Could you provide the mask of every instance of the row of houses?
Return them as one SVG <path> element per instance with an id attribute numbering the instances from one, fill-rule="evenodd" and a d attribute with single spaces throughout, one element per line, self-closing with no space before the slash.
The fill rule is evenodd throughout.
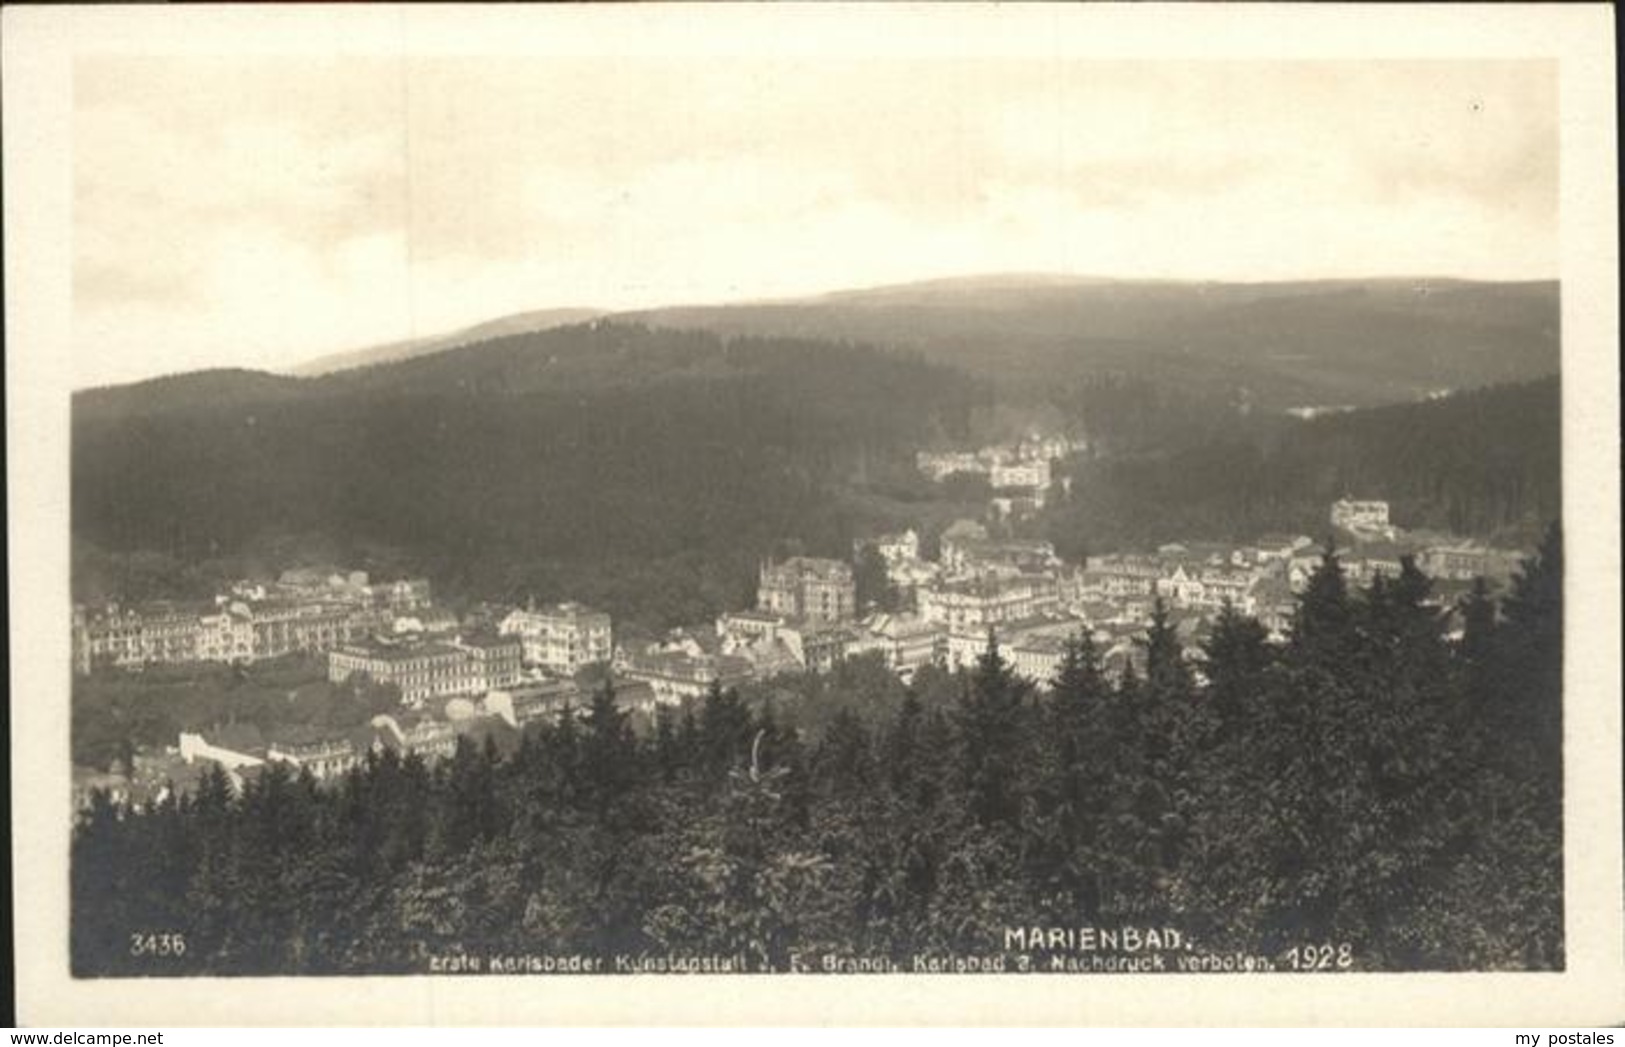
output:
<path id="1" fill-rule="evenodd" d="M 972 475 L 984 477 L 995 492 L 988 505 L 991 514 L 1004 519 L 1022 519 L 1032 517 L 1045 505 L 1051 490 L 1057 483 L 1053 464 L 1070 454 L 1087 448 L 1086 442 L 1061 436 L 1031 433 L 1011 443 L 986 446 L 978 450 L 920 451 L 916 453 L 916 468 L 934 482 L 941 483 L 955 475 Z M 1071 477 L 1063 475 L 1057 479 L 1063 490 L 1070 491 Z"/>
<path id="2" fill-rule="evenodd" d="M 329 570 L 309 567 L 290 569 L 281 573 L 273 583 L 240 582 L 232 587 L 232 593 L 239 598 L 261 600 L 279 597 L 291 601 L 342 603 L 386 610 L 398 615 L 411 613 L 432 606 L 432 594 L 429 582 L 422 578 L 403 578 L 375 584 L 366 571 Z"/>
<path id="3" fill-rule="evenodd" d="M 554 720 L 567 708 L 584 715 L 591 700 L 569 681 L 552 681 L 545 684 L 492 691 L 482 701 L 448 705 L 444 716 L 416 715 L 381 715 L 362 725 L 339 729 L 285 724 L 267 732 L 252 724 L 234 723 L 179 734 L 177 745 L 165 752 L 138 752 L 134 768 L 115 767 L 110 773 L 77 767 L 74 776 L 76 803 L 83 807 L 94 790 L 101 790 L 116 802 L 145 807 L 175 792 L 191 792 L 210 764 L 221 767 L 236 790 L 251 776 L 278 762 L 299 773 L 309 771 L 318 782 L 338 778 L 364 762 L 370 753 L 417 754 L 429 765 L 452 756 L 462 738 L 478 746 L 492 738 L 500 750 L 511 751 L 527 726 L 541 720 Z M 616 702 L 624 710 L 650 712 L 654 706 L 652 693 L 634 686 L 620 688 Z"/>
<path id="4" fill-rule="evenodd" d="M 433 606 L 428 581 L 411 578 L 373 586 L 362 571 L 345 575 L 300 571 L 284 573 L 275 583 L 238 583 L 211 603 L 154 602 L 137 605 L 74 606 L 71 653 L 76 671 L 85 674 L 102 665 L 126 669 L 201 661 L 245 664 L 298 652 L 325 653 L 344 647 L 352 649 L 335 664 L 336 671 L 349 671 L 354 663 L 365 663 L 368 672 L 458 675 L 446 662 L 456 661 L 447 651 L 423 650 L 411 657 L 434 663 L 393 669 L 385 665 L 405 658 L 395 636 L 451 636 L 459 631 L 457 617 Z M 510 612 L 495 623 L 498 634 L 513 638 L 523 664 L 566 676 L 587 665 L 608 662 L 613 651 L 610 616 L 572 602 L 539 607 L 533 603 Z"/>
<path id="5" fill-rule="evenodd" d="M 525 731 L 538 722 L 554 723 L 568 711 L 585 717 L 594 698 L 571 679 L 524 681 L 492 690 L 477 698 L 453 698 L 435 708 L 375 716 L 367 723 L 346 728 L 326 728 L 307 725 L 279 725 L 266 731 L 250 723 L 230 723 L 179 734 L 177 744 L 161 750 L 137 749 L 131 768 L 117 761 L 110 771 L 75 766 L 73 784 L 76 807 L 83 808 L 98 790 L 116 803 L 145 808 L 174 793 L 191 793 L 211 764 L 221 766 L 234 790 L 273 764 L 283 764 L 298 773 L 308 770 L 317 781 L 329 781 L 362 764 L 370 753 L 418 754 L 428 765 L 453 756 L 461 738 L 482 746 L 490 737 L 502 752 L 511 751 Z M 618 680 L 612 690 L 617 708 L 632 715 L 652 716 L 658 704 L 654 690 L 638 681 Z"/>
<path id="6" fill-rule="evenodd" d="M 250 663 L 298 652 L 319 652 L 386 627 L 393 620 L 388 610 L 345 604 L 291 602 L 279 599 L 254 602 L 234 599 L 222 604 L 184 606 L 171 603 L 155 603 L 133 606 L 110 604 L 98 608 L 74 607 L 72 627 L 72 656 L 75 672 L 88 673 L 100 665 L 131 669 L 149 665 L 194 662 Z"/>
<path id="7" fill-rule="evenodd" d="M 392 625 L 401 616 L 420 612 L 432 604 L 429 582 L 418 577 L 373 584 L 365 572 L 325 572 L 303 569 L 284 573 L 274 583 L 239 581 L 211 601 L 185 603 L 158 601 L 139 604 L 74 605 L 72 617 L 72 663 L 76 672 L 87 673 L 99 665 L 130 669 L 149 665 L 194 662 L 248 663 L 298 652 L 321 652 Z"/>
<path id="8" fill-rule="evenodd" d="M 1469 581 L 1481 577 L 1504 583 L 1518 568 L 1523 556 L 1519 551 L 1494 547 L 1479 541 L 1421 531 L 1406 532 L 1392 522 L 1389 502 L 1373 499 L 1356 499 L 1345 497 L 1332 504 L 1328 519 L 1333 527 L 1354 539 L 1356 558 L 1373 563 L 1372 572 L 1397 568 L 1398 559 L 1405 555 L 1413 556 L 1419 568 L 1432 578 L 1449 581 Z M 1357 576 L 1358 567 L 1350 571 Z"/>
<path id="9" fill-rule="evenodd" d="M 1060 435 L 1031 432 L 1009 443 L 988 445 L 976 450 L 920 451 L 916 453 L 916 466 L 921 473 L 940 483 L 955 473 L 985 474 L 993 487 L 1048 487 L 1050 483 L 1050 463 L 1087 447 L 1085 442 Z"/>

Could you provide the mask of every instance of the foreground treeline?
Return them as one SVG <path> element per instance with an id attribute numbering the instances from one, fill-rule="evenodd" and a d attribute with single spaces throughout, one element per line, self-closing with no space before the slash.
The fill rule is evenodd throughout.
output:
<path id="1" fill-rule="evenodd" d="M 1144 640 L 1144 670 L 1110 681 L 1087 639 L 1074 644 L 1052 688 L 1037 693 L 1014 676 L 993 646 L 947 701 L 909 697 L 876 727 L 843 710 L 816 736 L 799 737 L 776 711 L 721 692 L 637 735 L 604 694 L 584 716 L 531 733 L 512 755 L 466 747 L 434 768 L 386 753 L 332 786 L 273 767 L 233 797 L 223 775 L 210 775 L 193 797 L 136 814 L 97 801 L 76 826 L 73 861 L 73 963 L 78 974 L 421 972 L 430 957 L 456 955 L 739 955 L 754 969 L 787 969 L 791 953 L 897 958 L 997 953 L 1007 927 L 1172 927 L 1203 949 L 1277 957 L 1293 947 L 1348 945 L 1357 969 L 1549 969 L 1563 966 L 1561 792 L 1561 548 L 1555 530 L 1502 601 L 1479 590 L 1461 607 L 1464 633 L 1452 641 L 1418 571 L 1355 592 L 1330 554 L 1301 598 L 1289 643 L 1272 647 L 1255 620 L 1224 614 L 1193 663 L 1160 613 Z"/>

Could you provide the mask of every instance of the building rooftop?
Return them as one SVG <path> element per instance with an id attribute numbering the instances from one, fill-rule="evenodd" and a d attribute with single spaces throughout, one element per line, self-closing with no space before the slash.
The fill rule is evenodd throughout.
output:
<path id="1" fill-rule="evenodd" d="M 335 652 L 390 662 L 398 662 L 427 657 L 457 657 L 462 653 L 448 644 L 436 642 L 420 643 L 392 643 L 373 638 L 350 642 L 335 648 Z"/>
<path id="2" fill-rule="evenodd" d="M 775 563 L 769 562 L 764 569 L 769 572 L 794 573 L 804 577 L 811 576 L 833 581 L 850 581 L 852 576 L 851 568 L 846 562 L 832 559 L 801 556 L 797 556 Z"/>
<path id="3" fill-rule="evenodd" d="M 724 620 L 754 622 L 765 624 L 777 624 L 783 622 L 783 616 L 770 612 L 754 610 L 726 611 L 719 617 Z"/>
<path id="4" fill-rule="evenodd" d="M 942 582 L 935 587 L 936 593 L 985 597 L 994 597 L 1026 587 L 1052 582 L 1048 575 L 1016 574 L 1012 575 L 987 575 Z"/>
<path id="5" fill-rule="evenodd" d="M 576 619 L 583 618 L 603 618 L 607 620 L 608 615 L 589 606 L 573 601 L 565 601 L 547 604 L 537 604 L 531 601 L 524 607 L 515 609 L 511 614 L 516 615 L 527 615 L 539 617 Z"/>
<path id="6" fill-rule="evenodd" d="M 1062 652 L 1071 640 L 1071 636 L 1039 633 L 1022 636 L 1013 637 L 1007 645 L 1008 649 L 1015 651 L 1031 652 L 1048 654 Z"/>
<path id="7" fill-rule="evenodd" d="M 512 635 L 503 635 L 488 631 L 482 630 L 464 634 L 459 641 L 464 647 L 474 647 L 486 649 L 505 647 L 513 648 L 522 646 L 521 639 Z"/>

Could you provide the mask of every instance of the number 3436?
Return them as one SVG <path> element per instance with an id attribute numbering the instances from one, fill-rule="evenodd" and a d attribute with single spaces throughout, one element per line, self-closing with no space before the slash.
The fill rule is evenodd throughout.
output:
<path id="1" fill-rule="evenodd" d="M 129 954 L 134 957 L 180 957 L 186 953 L 187 945 L 184 934 L 179 933 L 132 933 L 129 937 Z"/>

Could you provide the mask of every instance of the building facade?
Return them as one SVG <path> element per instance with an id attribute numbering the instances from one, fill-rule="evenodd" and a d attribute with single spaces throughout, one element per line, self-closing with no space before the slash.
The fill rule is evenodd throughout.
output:
<path id="1" fill-rule="evenodd" d="M 626 678 L 648 685 L 659 704 L 675 704 L 701 698 L 715 685 L 726 688 L 736 686 L 752 678 L 750 663 L 744 659 L 726 655 L 693 655 L 685 653 L 654 650 L 628 655 L 622 671 Z"/>
<path id="2" fill-rule="evenodd" d="M 1390 536 L 1394 533 L 1389 518 L 1389 503 L 1379 500 L 1357 500 L 1344 498 L 1332 504 L 1329 520 L 1333 526 L 1355 534 L 1373 534 Z"/>
<path id="3" fill-rule="evenodd" d="M 476 635 L 457 640 L 451 645 L 465 652 L 473 667 L 476 686 L 478 693 L 514 686 L 522 679 L 523 644 L 518 636 Z"/>
<path id="4" fill-rule="evenodd" d="M 375 683 L 397 685 L 404 705 L 419 705 L 431 699 L 474 695 L 482 692 L 482 671 L 467 651 L 447 644 L 435 643 L 396 645 L 373 641 L 337 647 L 328 654 L 330 682 L 341 683 L 358 673 L 366 673 Z"/>
<path id="5" fill-rule="evenodd" d="M 220 599 L 214 607 L 183 608 L 167 603 L 96 608 L 75 607 L 73 623 L 73 664 L 79 672 L 88 672 L 97 664 L 129 669 L 151 664 L 175 664 L 197 661 L 246 663 L 301 652 L 319 653 L 364 635 L 380 625 L 379 614 L 355 604 L 279 600 L 254 601 Z"/>
<path id="6" fill-rule="evenodd" d="M 984 631 L 991 626 L 1035 617 L 1055 610 L 1059 604 L 1055 579 L 1048 576 L 1017 576 L 945 583 L 922 589 L 917 594 L 920 617 L 926 622 L 939 624 L 950 633 L 972 633 Z"/>
<path id="7" fill-rule="evenodd" d="M 538 608 L 534 604 L 512 612 L 500 623 L 499 630 L 502 635 L 519 637 L 524 663 L 564 675 L 572 675 L 585 666 L 609 662 L 613 656 L 612 623 L 609 615 L 573 602 L 567 602 Z"/>
<path id="8" fill-rule="evenodd" d="M 757 606 L 759 611 L 801 621 L 816 623 L 835 623 L 852 620 L 856 611 L 855 583 L 851 567 L 840 561 L 807 557 L 794 557 L 781 563 L 766 562 L 760 567 Z"/>
<path id="9" fill-rule="evenodd" d="M 135 668 L 149 664 L 178 663 L 199 660 L 202 656 L 201 618 L 198 612 L 160 603 L 137 607 L 111 604 L 95 609 L 75 607 L 73 619 L 73 664 L 78 671 L 87 673 L 96 665 Z"/>
<path id="10" fill-rule="evenodd" d="M 860 556 L 866 548 L 872 548 L 876 550 L 889 567 L 899 563 L 915 561 L 919 559 L 919 541 L 918 534 L 912 527 L 900 532 L 883 534 L 873 538 L 855 540 L 853 544 L 854 558 Z"/>

